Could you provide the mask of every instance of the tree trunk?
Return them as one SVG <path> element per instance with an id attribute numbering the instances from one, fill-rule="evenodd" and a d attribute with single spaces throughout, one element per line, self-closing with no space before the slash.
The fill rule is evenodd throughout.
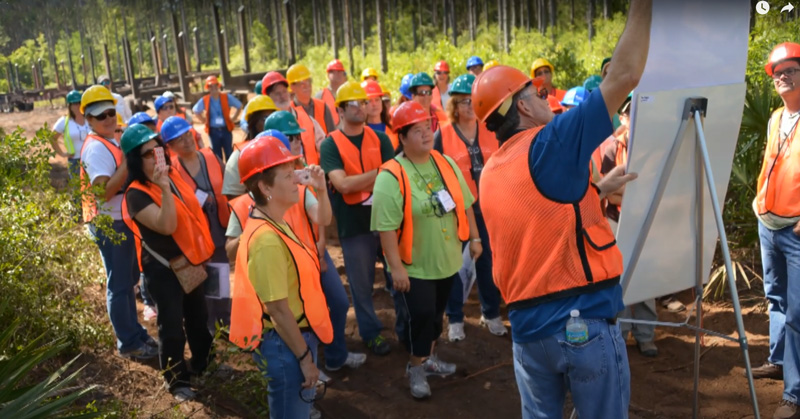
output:
<path id="1" fill-rule="evenodd" d="M 475 0 L 468 0 L 468 23 L 469 27 L 470 39 L 473 43 L 475 40 L 476 33 L 475 28 L 475 16 L 474 12 Z"/>
<path id="2" fill-rule="evenodd" d="M 447 4 L 449 9 L 449 18 L 451 30 L 452 38 L 452 44 L 457 47 L 458 30 L 456 24 L 456 13 L 455 9 L 454 0 L 447 0 Z"/>
<path id="3" fill-rule="evenodd" d="M 550 30 L 551 39 L 554 43 L 555 40 L 556 24 L 556 16 L 557 18 L 556 9 L 556 4 L 555 0 L 549 0 L 548 4 L 548 10 Z"/>
<path id="4" fill-rule="evenodd" d="M 317 16 L 317 0 L 311 0 L 312 12 L 312 16 L 314 36 L 314 46 L 318 46 L 320 42 L 319 37 L 319 30 Z"/>
<path id="5" fill-rule="evenodd" d="M 331 47 L 333 51 L 333 55 L 335 59 L 339 59 L 338 52 L 338 47 L 336 34 L 335 17 L 334 18 L 335 11 L 334 4 L 334 0 L 328 0 L 328 10 L 330 30 L 331 36 Z"/>
<path id="6" fill-rule="evenodd" d="M 350 4 L 350 0 L 343 0 L 343 17 L 344 25 L 345 41 L 348 53 L 348 57 L 350 62 L 350 74 L 355 74 L 355 70 L 353 56 L 353 41 L 350 28 L 352 23 L 351 21 Z"/>
<path id="7" fill-rule="evenodd" d="M 510 12 L 510 30 L 512 33 L 515 26 L 516 28 L 516 4 L 515 0 L 506 0 L 510 2 L 509 6 Z"/>
<path id="8" fill-rule="evenodd" d="M 285 4 L 286 27 L 287 37 L 287 43 L 289 55 L 289 65 L 295 64 L 297 57 L 296 31 L 294 27 L 296 22 L 294 18 L 295 13 L 293 5 L 291 1 L 286 1 Z"/>
<path id="9" fill-rule="evenodd" d="M 379 47 L 381 59 L 381 69 L 384 73 L 388 71 L 388 66 L 385 41 L 384 24 L 383 4 L 382 4 L 383 0 L 376 0 L 376 5 L 377 27 L 379 42 Z"/>
<path id="10" fill-rule="evenodd" d="M 593 21 L 594 21 L 595 9 L 595 0 L 588 0 L 588 4 L 586 18 L 588 30 L 588 37 L 590 49 L 591 49 L 591 42 L 594 36 L 595 32 Z"/>
<path id="11" fill-rule="evenodd" d="M 362 58 L 366 58 L 366 40 L 365 42 L 366 34 L 365 11 L 364 0 L 359 0 L 359 9 L 360 31 L 360 36 L 361 46 Z M 415 49 L 416 47 L 416 41 L 415 43 Z M 415 34 L 416 37 L 416 31 Z"/>
<path id="12" fill-rule="evenodd" d="M 432 18 L 432 26 L 436 26 L 438 21 L 437 20 L 437 1 L 433 1 L 429 0 L 430 1 Z"/>
<path id="13" fill-rule="evenodd" d="M 610 15 L 609 0 L 603 0 L 603 16 L 604 20 L 607 20 L 608 19 Z"/>
<path id="14" fill-rule="evenodd" d="M 417 29 L 417 21 L 416 17 L 417 11 L 415 7 L 412 7 L 411 14 L 412 31 L 413 45 L 413 49 L 416 50 L 418 46 Z"/>
<path id="15" fill-rule="evenodd" d="M 508 17 L 508 0 L 502 0 L 501 9 L 501 18 L 503 33 L 503 45 L 505 53 L 508 54 L 510 51 L 510 31 Z"/>
<path id="16" fill-rule="evenodd" d="M 286 52 L 284 40 L 283 19 L 282 4 L 282 0 L 275 0 L 273 3 L 274 7 L 274 11 L 273 15 L 275 20 L 274 30 L 278 47 L 278 57 L 281 62 L 285 62 L 287 57 L 286 56 Z"/>
<path id="17" fill-rule="evenodd" d="M 574 30 L 575 24 L 575 0 L 570 0 L 570 25 Z"/>

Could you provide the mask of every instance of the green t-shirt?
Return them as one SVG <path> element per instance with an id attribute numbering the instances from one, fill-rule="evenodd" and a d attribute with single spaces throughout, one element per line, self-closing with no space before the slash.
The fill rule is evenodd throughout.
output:
<path id="1" fill-rule="evenodd" d="M 409 277 L 421 279 L 443 279 L 454 275 L 462 267 L 462 243 L 457 236 L 457 220 L 454 209 L 442 217 L 435 215 L 430 195 L 444 188 L 443 180 L 431 158 L 427 163 L 414 165 L 409 159 L 397 157 L 408 177 L 411 187 L 413 226 L 412 264 L 406 266 Z M 371 226 L 372 230 L 381 231 L 394 231 L 403 223 L 403 200 L 396 177 L 387 172 L 381 172 L 375 181 Z M 462 173 L 450 157 L 445 156 L 457 175 L 461 187 L 465 209 L 472 206 L 474 198 L 465 182 Z"/>
<path id="2" fill-rule="evenodd" d="M 370 233 L 370 227 L 371 207 L 367 205 L 350 205 L 345 202 L 343 196 L 338 193 L 334 193 L 330 196 L 333 213 L 336 218 L 339 238 L 345 238 Z M 337 146 L 331 137 L 327 137 L 320 145 L 320 164 L 326 174 L 336 170 L 344 170 L 344 164 Z M 381 161 L 385 163 L 395 155 L 391 141 L 384 133 L 376 131 L 381 147 Z M 360 149 L 363 137 L 362 135 L 347 137 L 354 145 Z"/>

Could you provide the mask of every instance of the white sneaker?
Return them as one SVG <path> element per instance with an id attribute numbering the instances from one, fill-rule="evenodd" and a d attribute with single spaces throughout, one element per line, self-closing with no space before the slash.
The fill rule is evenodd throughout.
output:
<path id="1" fill-rule="evenodd" d="M 310 411 L 310 415 L 309 419 L 320 419 L 322 418 L 322 414 L 321 413 L 316 407 L 312 406 Z"/>
<path id="2" fill-rule="evenodd" d="M 487 319 L 482 316 L 480 320 L 480 324 L 488 328 L 490 333 L 496 336 L 504 336 L 508 334 L 508 331 L 504 324 L 499 316 L 495 318 L 491 319 Z"/>
<path id="3" fill-rule="evenodd" d="M 324 372 L 322 369 L 319 369 L 319 375 L 318 380 L 323 382 L 327 385 L 328 383 L 329 385 L 332 380 L 332 378 L 326 374 Z"/>
<path id="4" fill-rule="evenodd" d="M 343 365 L 353 369 L 357 368 L 364 364 L 367 358 L 366 354 L 362 353 L 349 352 L 346 360 Z M 339 370 L 343 367 L 341 366 L 334 368 L 329 367 L 326 363 L 325 368 L 329 371 L 334 372 Z"/>
<path id="5" fill-rule="evenodd" d="M 457 367 L 456 364 L 450 363 L 445 362 L 441 360 L 433 353 L 429 358 L 422 363 L 423 370 L 427 376 L 435 375 L 445 377 L 452 374 L 456 372 Z"/>
<path id="6" fill-rule="evenodd" d="M 406 373 L 409 379 L 410 392 L 413 397 L 418 399 L 430 397 L 431 393 L 431 390 L 427 380 L 427 375 L 424 369 L 423 365 L 413 366 L 409 364 L 407 367 Z"/>
<path id="7" fill-rule="evenodd" d="M 450 342 L 460 341 L 465 339 L 464 324 L 462 321 L 457 323 L 450 323 L 448 327 L 448 337 Z"/>

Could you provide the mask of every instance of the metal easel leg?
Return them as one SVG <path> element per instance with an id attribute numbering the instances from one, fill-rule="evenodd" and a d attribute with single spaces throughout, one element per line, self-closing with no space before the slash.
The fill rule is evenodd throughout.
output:
<path id="1" fill-rule="evenodd" d="M 701 339 L 702 315 L 703 279 L 704 275 L 703 270 L 703 260 L 704 224 L 703 219 L 704 207 L 703 209 L 704 197 L 703 163 L 700 150 L 701 150 L 699 137 L 695 135 L 695 171 L 696 181 L 695 204 L 695 217 L 696 235 L 695 248 L 696 252 L 695 261 L 696 265 L 695 306 L 694 310 L 696 327 L 695 332 L 694 357 L 694 368 L 693 373 L 694 383 L 693 406 L 693 419 L 699 418 L 699 390 L 700 368 Z M 697 123 L 695 120 L 695 130 L 698 131 Z"/>

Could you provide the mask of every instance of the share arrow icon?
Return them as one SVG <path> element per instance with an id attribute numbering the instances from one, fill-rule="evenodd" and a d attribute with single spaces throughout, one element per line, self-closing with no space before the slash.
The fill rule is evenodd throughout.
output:
<path id="1" fill-rule="evenodd" d="M 781 13 L 786 12 L 793 12 L 791 11 L 795 8 L 794 7 L 790 2 L 781 9 Z"/>

